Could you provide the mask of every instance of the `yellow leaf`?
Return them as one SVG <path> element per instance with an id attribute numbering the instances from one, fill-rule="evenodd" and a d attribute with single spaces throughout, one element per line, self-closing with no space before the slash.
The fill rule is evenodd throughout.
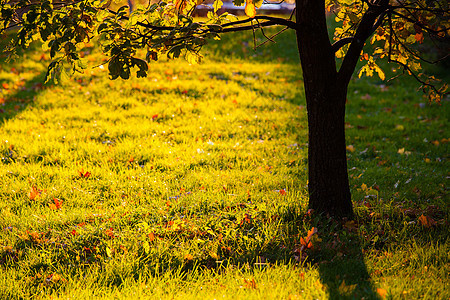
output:
<path id="1" fill-rule="evenodd" d="M 396 125 L 395 128 L 395 130 L 402 131 L 404 130 L 404 126 L 402 125 Z"/>
<path id="2" fill-rule="evenodd" d="M 400 154 L 404 154 L 405 152 L 405 148 L 401 148 L 399 149 L 398 149 L 397 153 Z"/>
<path id="3" fill-rule="evenodd" d="M 350 145 L 346 147 L 346 150 L 353 153 L 355 150 L 354 146 L 352 145 Z"/>
<path id="4" fill-rule="evenodd" d="M 250 18 L 254 18 L 256 14 L 256 10 L 255 5 L 254 5 L 252 0 L 247 0 L 246 3 L 245 10 L 245 14 Z"/>

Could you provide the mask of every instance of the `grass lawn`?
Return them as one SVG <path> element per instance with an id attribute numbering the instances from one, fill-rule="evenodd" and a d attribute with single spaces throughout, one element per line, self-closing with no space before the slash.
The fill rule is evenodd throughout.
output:
<path id="1" fill-rule="evenodd" d="M 193 66 L 182 60 L 151 63 L 147 79 L 108 81 L 107 66 L 90 69 L 83 75 L 60 85 L 42 85 L 48 60 L 39 50 L 26 52 L 23 59 L 0 66 L 0 299 L 7 299 L 297 299 L 378 299 L 446 299 L 450 297 L 448 165 L 448 99 L 439 104 L 429 104 L 417 90 L 417 84 L 412 78 L 403 78 L 387 83 L 374 78 L 355 79 L 350 86 L 346 121 L 349 171 L 356 221 L 340 223 L 320 218 L 307 211 L 307 121 L 302 80 L 294 36 L 289 32 L 279 37 L 279 43 L 252 50 L 252 34 L 225 35 L 222 41 L 207 45 L 203 64 Z M 96 54 L 85 57 L 92 66 L 102 64 Z M 304 242 L 313 226 L 317 231 L 309 244 Z"/>

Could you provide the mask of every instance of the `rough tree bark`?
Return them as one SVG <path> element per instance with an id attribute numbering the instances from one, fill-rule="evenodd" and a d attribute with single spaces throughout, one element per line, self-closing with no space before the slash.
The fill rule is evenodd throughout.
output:
<path id="1" fill-rule="evenodd" d="M 336 68 L 335 55 L 328 34 L 324 10 L 324 1 L 318 0 L 296 0 L 297 41 L 303 74 L 307 107 L 309 135 L 308 165 L 309 169 L 309 207 L 319 213 L 323 213 L 335 217 L 353 217 L 353 212 L 348 178 L 345 137 L 345 106 L 348 83 L 340 80 Z"/>

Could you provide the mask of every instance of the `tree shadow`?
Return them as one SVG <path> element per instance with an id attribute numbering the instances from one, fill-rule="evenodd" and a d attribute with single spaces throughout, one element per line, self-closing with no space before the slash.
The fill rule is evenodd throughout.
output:
<path id="1" fill-rule="evenodd" d="M 322 228 L 323 232 L 329 233 L 329 237 L 324 237 L 325 242 L 321 243 L 321 248 L 313 258 L 317 264 L 321 282 L 326 286 L 329 293 L 329 299 L 381 299 L 381 298 L 372 282 L 364 260 L 364 254 L 353 222 L 346 222 L 341 230 L 330 230 L 329 226 L 323 226 L 328 228 Z M 319 233 L 322 231 L 319 226 Z"/>
<path id="2" fill-rule="evenodd" d="M 0 78 L 0 86 L 4 91 L 3 95 L 0 93 L 0 127 L 4 125 L 9 119 L 12 119 L 26 109 L 42 91 L 42 90 L 46 88 L 44 85 L 45 72 L 35 74 L 32 78 L 26 80 L 15 82 L 10 81 Z M 13 76 L 20 76 L 19 72 Z"/>

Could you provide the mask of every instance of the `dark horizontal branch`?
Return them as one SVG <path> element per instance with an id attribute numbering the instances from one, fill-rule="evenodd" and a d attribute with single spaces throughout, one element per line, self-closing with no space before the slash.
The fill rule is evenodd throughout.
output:
<path id="1" fill-rule="evenodd" d="M 279 25 L 285 26 L 292 29 L 296 29 L 297 25 L 296 23 L 287 19 L 275 17 L 267 16 L 255 16 L 254 18 L 250 18 L 233 22 L 231 22 L 221 25 L 222 30 L 209 30 L 216 32 L 232 32 L 248 30 L 255 28 Z M 149 29 L 162 31 L 169 30 L 173 30 L 177 28 L 173 26 L 160 26 L 142 23 L 143 22 L 138 22 L 137 24 L 142 27 Z M 233 27 L 234 26 L 251 22 L 253 20 L 267 20 L 267 22 L 263 22 L 256 25 L 249 25 L 245 26 Z M 129 18 L 126 16 L 124 16 L 120 19 L 128 20 Z"/>

